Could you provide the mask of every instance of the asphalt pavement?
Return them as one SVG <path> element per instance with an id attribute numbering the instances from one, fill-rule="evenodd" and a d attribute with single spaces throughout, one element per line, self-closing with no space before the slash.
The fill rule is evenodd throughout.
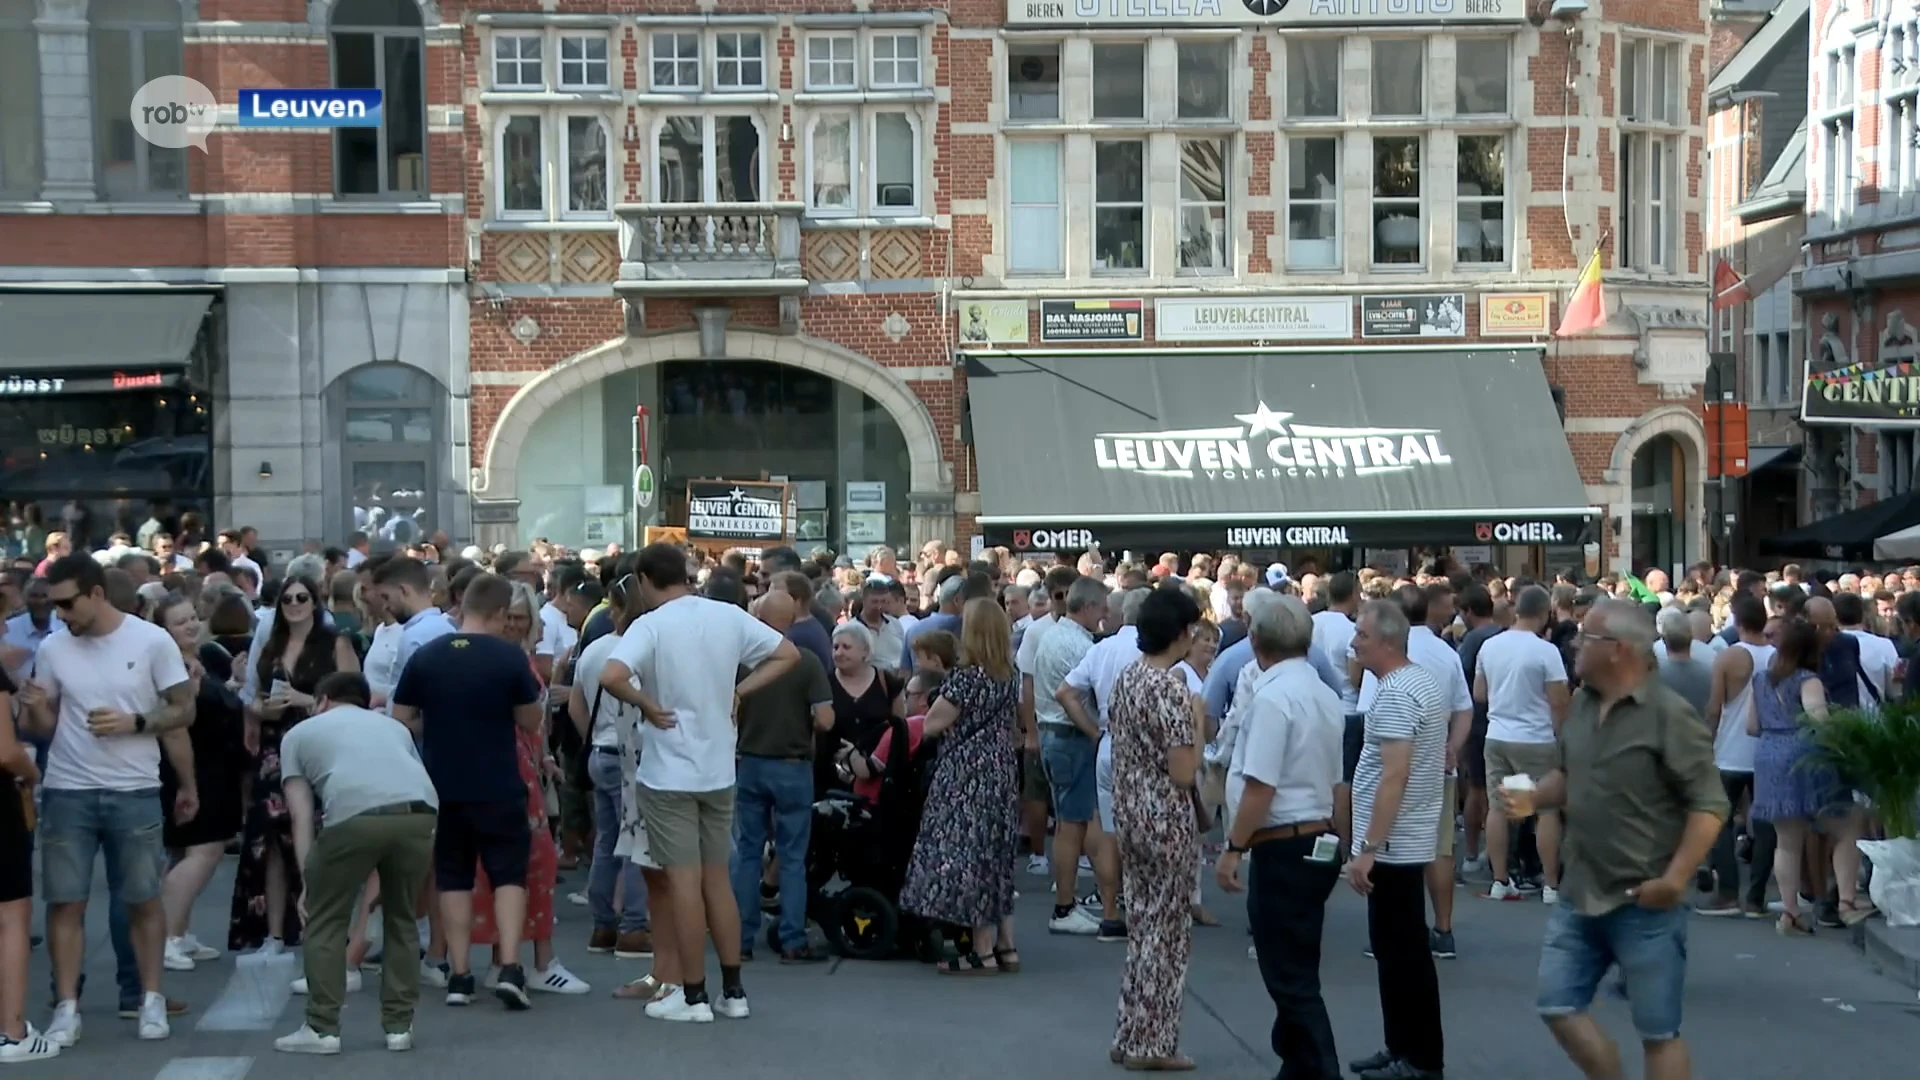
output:
<path id="1" fill-rule="evenodd" d="M 560 902 L 560 959 L 594 987 L 584 998 L 536 995 L 532 1011 L 510 1015 L 491 997 L 459 1010 L 425 987 L 412 1053 L 388 1053 L 380 1041 L 375 975 L 343 1012 L 344 1054 L 306 1058 L 275 1053 L 271 1041 L 302 1023 L 301 1002 L 284 989 L 299 968 L 291 957 L 263 965 L 226 958 L 166 976 L 166 992 L 191 1004 L 167 1041 L 140 1042 L 133 1021 L 116 1019 L 101 873 L 90 913 L 86 1028 L 78 1045 L 24 1072 L 54 1080 L 93 1080 L 104 1075 L 141 1080 L 301 1080 L 313 1076 L 358 1080 L 540 1080 L 547 1077 L 754 1078 L 1064 1080 L 1120 1074 L 1107 1060 L 1123 946 L 1046 934 L 1046 881 L 1020 873 L 1022 973 L 979 979 L 942 977 L 911 961 L 781 966 L 766 949 L 744 972 L 753 1017 L 689 1026 L 647 1020 L 638 1004 L 609 998 L 617 984 L 645 973 L 649 962 L 588 955 L 586 909 Z M 1920 1008 L 1913 992 L 1870 972 L 1837 930 L 1806 940 L 1784 940 L 1764 921 L 1693 919 L 1684 1029 L 1700 1080 L 1914 1075 Z M 1545 911 L 1539 903 L 1491 903 L 1462 886 L 1457 901 L 1458 960 L 1440 961 L 1449 1076 L 1459 1080 L 1577 1077 L 1533 1013 L 1534 981 Z M 1206 1076 L 1263 1080 L 1277 1071 L 1269 1043 L 1272 1010 L 1247 949 L 1245 906 L 1209 887 L 1208 903 L 1225 925 L 1198 929 L 1187 987 L 1183 1047 Z M 1364 904 L 1342 885 L 1329 908 L 1323 978 L 1341 1056 L 1350 1061 L 1381 1045 L 1374 968 L 1364 955 Z M 229 858 L 196 909 L 192 927 L 203 941 L 224 945 L 233 863 Z M 1630 1075 L 1640 1075 L 1625 1003 L 1607 998 L 1597 1013 L 1626 1050 Z M 44 1024 L 47 962 L 44 946 L 33 953 L 30 1020 Z M 585 882 L 578 871 L 562 884 L 562 895 Z"/>

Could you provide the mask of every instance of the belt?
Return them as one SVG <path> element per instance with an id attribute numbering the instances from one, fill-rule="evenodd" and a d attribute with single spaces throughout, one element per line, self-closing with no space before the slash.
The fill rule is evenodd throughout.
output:
<path id="1" fill-rule="evenodd" d="M 360 816 L 394 816 L 420 814 L 437 814 L 436 808 L 428 802 L 417 800 L 401 802 L 374 807 L 360 812 Z"/>
<path id="2" fill-rule="evenodd" d="M 1324 833 L 1332 830 L 1333 826 L 1331 821 L 1322 819 L 1268 827 L 1257 830 L 1250 836 L 1247 847 L 1251 847 L 1268 841 L 1290 839 Z"/>
<path id="3" fill-rule="evenodd" d="M 610 747 L 606 746 L 592 745 L 590 749 L 592 753 L 601 753 L 617 755 L 620 753 L 619 746 L 614 746 Z"/>

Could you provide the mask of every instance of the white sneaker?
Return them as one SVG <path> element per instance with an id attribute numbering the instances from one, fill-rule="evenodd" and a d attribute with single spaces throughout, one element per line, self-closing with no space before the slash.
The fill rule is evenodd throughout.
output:
<path id="1" fill-rule="evenodd" d="M 1034 876 L 1050 876 L 1052 872 L 1049 858 L 1038 854 L 1029 856 L 1027 864 L 1027 872 Z"/>
<path id="2" fill-rule="evenodd" d="M 1050 919 L 1048 925 L 1049 933 L 1083 936 L 1093 936 L 1099 932 L 1100 920 L 1091 914 L 1083 907 L 1076 905 L 1068 914 Z"/>
<path id="3" fill-rule="evenodd" d="M 734 1019 L 746 1019 L 751 1015 L 747 999 L 743 991 L 736 996 L 723 993 L 723 997 L 713 1007 L 719 1015 Z"/>
<path id="4" fill-rule="evenodd" d="M 145 995 L 139 1011 L 138 1022 L 138 1037 L 142 1040 L 152 1041 L 170 1038 L 170 1024 L 168 1019 L 166 998 L 162 994 L 149 992 Z"/>
<path id="5" fill-rule="evenodd" d="M 363 976 L 359 970 L 351 969 L 346 972 L 345 990 L 349 993 L 361 991 L 363 986 Z M 303 996 L 309 994 L 309 982 L 304 976 L 291 982 L 291 993 Z"/>
<path id="6" fill-rule="evenodd" d="M 304 1023 L 298 1030 L 275 1040 L 274 1047 L 277 1051 L 295 1054 L 324 1055 L 335 1055 L 341 1053 L 341 1041 L 339 1035 L 320 1034 Z"/>
<path id="7" fill-rule="evenodd" d="M 387 1050 L 393 1052 L 403 1052 L 410 1051 L 413 1047 L 413 1030 L 411 1026 L 405 1032 L 395 1033 L 386 1033 L 384 1037 Z"/>
<path id="8" fill-rule="evenodd" d="M 163 957 L 164 970 L 185 972 L 195 970 L 196 961 L 185 943 L 185 938 L 169 937 L 165 943 Z"/>
<path id="9" fill-rule="evenodd" d="M 56 1045 L 63 1048 L 70 1047 L 76 1044 L 82 1031 L 82 1021 L 79 1013 L 77 1000 L 66 1000 L 58 1003 L 45 1031 L 45 1037 Z"/>
<path id="10" fill-rule="evenodd" d="M 57 1057 L 60 1051 L 60 1046 L 28 1024 L 23 1038 L 16 1040 L 0 1035 L 0 1064 L 11 1064 Z"/>
<path id="11" fill-rule="evenodd" d="M 423 958 L 420 962 L 420 980 L 423 985 L 431 987 L 444 989 L 448 984 L 448 971 L 444 963 L 436 963 Z"/>
<path id="12" fill-rule="evenodd" d="M 589 905 L 589 899 L 587 895 L 584 891 L 575 891 L 567 894 L 567 900 L 575 906 L 585 907 Z"/>
<path id="13" fill-rule="evenodd" d="M 1489 868 L 1488 857 L 1483 852 L 1482 854 L 1466 860 L 1462 863 L 1461 869 L 1462 873 L 1475 873 L 1486 872 Z"/>
<path id="14" fill-rule="evenodd" d="M 189 932 L 180 939 L 186 952 L 194 961 L 209 961 L 219 959 L 222 955 L 221 950 L 202 943 L 193 933 Z"/>
<path id="15" fill-rule="evenodd" d="M 582 995 L 590 993 L 591 986 L 568 970 L 557 958 L 544 971 L 535 969 L 528 980 L 527 988 L 532 991 L 568 995 Z"/>
<path id="16" fill-rule="evenodd" d="M 1479 894 L 1484 898 L 1497 901 L 1512 902 L 1524 900 L 1525 896 L 1520 888 L 1508 882 L 1494 880 L 1485 893 Z"/>
<path id="17" fill-rule="evenodd" d="M 651 1018 L 675 1022 L 711 1023 L 715 1017 L 710 1003 L 688 1004 L 683 988 L 676 985 L 668 995 L 650 1003 L 645 1008 L 645 1014 Z"/>
<path id="18" fill-rule="evenodd" d="M 274 957 L 282 955 L 287 951 L 284 942 L 278 938 L 268 938 L 260 947 L 253 951 L 252 955 L 264 957 Z"/>
<path id="19" fill-rule="evenodd" d="M 1543 886 L 1541 893 L 1541 900 L 1543 904 L 1550 906 L 1557 905 L 1559 898 L 1559 892 L 1557 888 L 1549 886 Z"/>

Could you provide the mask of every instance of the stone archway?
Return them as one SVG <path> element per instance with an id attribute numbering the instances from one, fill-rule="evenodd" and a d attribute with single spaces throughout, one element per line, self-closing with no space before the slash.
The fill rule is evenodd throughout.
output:
<path id="1" fill-rule="evenodd" d="M 567 395 L 609 376 L 669 360 L 696 359 L 702 356 L 697 330 L 662 335 L 616 339 L 558 363 L 522 387 L 505 404 L 487 436 L 484 453 L 472 474 L 470 490 L 475 506 L 476 534 L 489 543 L 514 543 L 514 539 L 489 526 L 516 526 L 519 494 L 518 467 L 522 448 L 537 419 Z M 821 374 L 861 391 L 885 409 L 902 433 L 909 455 L 912 534 L 916 546 L 930 539 L 951 540 L 953 481 L 933 419 L 924 404 L 905 382 L 873 361 L 831 343 L 802 336 L 731 330 L 726 333 L 726 357 L 777 362 Z"/>
<path id="2" fill-rule="evenodd" d="M 1685 502 L 1685 521 L 1681 534 L 1685 537 L 1686 563 L 1706 558 L 1709 551 L 1705 526 L 1705 470 L 1709 447 L 1701 418 L 1684 405 L 1665 405 L 1645 413 L 1626 428 L 1616 440 L 1603 479 L 1613 490 L 1608 515 L 1620 522 L 1616 551 L 1607 561 L 1615 571 L 1630 571 L 1631 554 L 1634 549 L 1632 504 L 1633 462 L 1643 447 L 1660 436 L 1670 436 L 1682 449 L 1685 472 L 1682 482 Z"/>

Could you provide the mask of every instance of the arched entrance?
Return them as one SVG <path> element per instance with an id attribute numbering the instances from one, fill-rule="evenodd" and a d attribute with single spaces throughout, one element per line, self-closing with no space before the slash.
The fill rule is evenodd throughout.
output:
<path id="1" fill-rule="evenodd" d="M 836 345 L 804 337 L 734 330 L 725 334 L 724 358 L 703 356 L 697 332 L 615 340 L 562 362 L 525 385 L 507 402 L 486 439 L 485 452 L 473 478 L 476 536 L 483 543 L 519 544 L 538 534 L 563 543 L 599 543 L 618 527 L 612 488 L 626 507 L 626 468 L 634 403 L 648 405 L 653 418 L 653 462 L 663 496 L 674 490 L 673 470 L 690 477 L 730 467 L 738 480 L 765 474 L 791 476 L 802 502 L 802 524 L 828 545 L 854 551 L 880 522 L 868 517 L 854 522 L 848 513 L 846 482 L 894 475 L 885 492 L 886 542 L 903 545 L 952 536 L 952 481 L 932 418 L 918 396 L 892 372 Z M 796 441 L 848 447 L 827 468 L 818 456 L 795 453 Z M 557 535 L 558 526 L 586 525 L 579 537 Z M 771 408 L 767 423 L 755 422 L 756 412 Z"/>
<path id="2" fill-rule="evenodd" d="M 1699 417 L 1684 406 L 1667 406 L 1644 415 L 1622 433 L 1615 446 L 1606 479 L 1614 485 L 1613 514 L 1621 527 L 1613 569 L 1638 571 L 1656 567 L 1667 571 L 1699 561 L 1704 550 L 1704 478 L 1705 438 Z"/>

